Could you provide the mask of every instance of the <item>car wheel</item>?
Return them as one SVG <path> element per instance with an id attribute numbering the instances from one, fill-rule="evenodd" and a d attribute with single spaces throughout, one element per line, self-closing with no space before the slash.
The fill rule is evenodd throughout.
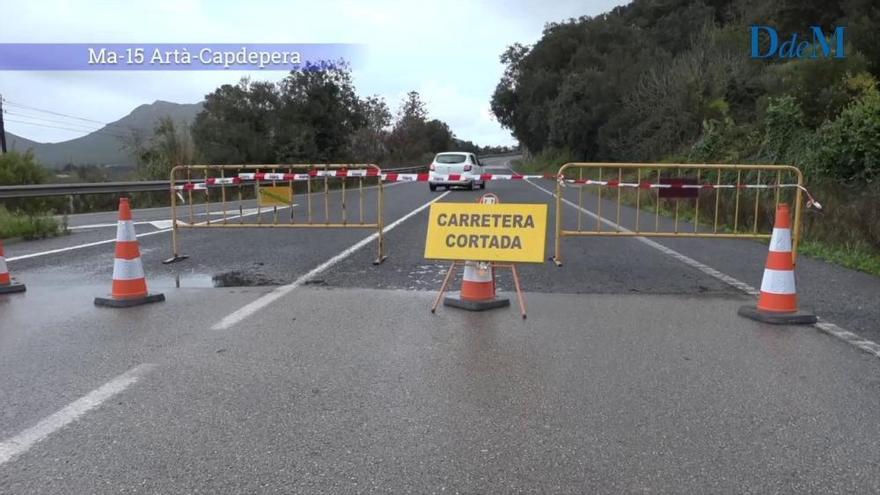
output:
<path id="1" fill-rule="evenodd" d="M 482 191 L 483 190 L 486 188 L 486 182 L 485 180 L 481 182 L 479 187 Z"/>
<path id="2" fill-rule="evenodd" d="M 468 184 L 467 188 L 469 191 L 473 191 L 474 189 L 474 181 L 470 181 Z"/>
<path id="3" fill-rule="evenodd" d="M 436 191 L 437 187 L 435 184 L 429 184 L 429 188 L 431 192 Z"/>

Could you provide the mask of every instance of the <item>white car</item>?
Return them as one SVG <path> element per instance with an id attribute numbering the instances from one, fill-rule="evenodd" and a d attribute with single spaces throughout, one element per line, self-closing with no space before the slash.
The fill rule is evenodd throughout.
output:
<path id="1" fill-rule="evenodd" d="M 472 152 L 444 152 L 436 155 L 429 167 L 431 174 L 429 185 L 430 191 L 436 191 L 438 186 L 443 186 L 447 190 L 454 186 L 465 187 L 472 191 L 477 185 L 480 189 L 485 189 L 486 183 L 480 177 L 483 173 L 483 166 Z M 460 180 L 456 181 L 442 180 L 435 180 L 435 175 L 453 175 L 455 174 L 461 175 Z"/>

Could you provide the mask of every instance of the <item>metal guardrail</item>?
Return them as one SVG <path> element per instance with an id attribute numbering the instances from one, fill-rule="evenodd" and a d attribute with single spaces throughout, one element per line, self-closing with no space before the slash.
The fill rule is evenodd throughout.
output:
<path id="1" fill-rule="evenodd" d="M 0 186 L 0 199 L 8 199 L 95 194 L 112 194 L 157 191 L 169 191 L 169 180 L 152 180 L 146 181 L 108 182 L 96 183 L 65 183 Z M 383 169 L 384 172 L 399 173 L 415 172 L 425 169 L 426 165 L 417 166 Z M 186 184 L 187 180 L 178 180 L 176 185 Z"/>
<path id="2" fill-rule="evenodd" d="M 66 183 L 0 186 L 0 199 L 25 198 L 92 194 L 140 192 L 149 191 L 168 191 L 168 180 L 152 181 L 105 182 L 101 183 Z"/>

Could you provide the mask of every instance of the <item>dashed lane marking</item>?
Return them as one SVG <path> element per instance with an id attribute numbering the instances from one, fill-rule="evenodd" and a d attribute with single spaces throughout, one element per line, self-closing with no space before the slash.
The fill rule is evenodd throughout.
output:
<path id="1" fill-rule="evenodd" d="M 378 233 L 373 233 L 295 280 L 289 284 L 278 287 L 271 292 L 257 299 L 228 315 L 212 327 L 213 331 L 227 329 L 233 326 L 299 287 L 306 281 L 313 278 L 338 263 L 366 245 L 372 242 L 378 237 Z M 433 203 L 448 195 L 451 191 L 446 191 L 430 201 L 413 210 L 384 228 L 383 234 L 388 232 L 415 215 L 429 207 Z"/>
<path id="2" fill-rule="evenodd" d="M 155 365 L 151 364 L 142 364 L 131 369 L 44 419 L 35 425 L 0 443 L 0 465 L 3 465 L 69 424 L 75 421 L 113 396 L 125 390 L 153 369 Z"/>

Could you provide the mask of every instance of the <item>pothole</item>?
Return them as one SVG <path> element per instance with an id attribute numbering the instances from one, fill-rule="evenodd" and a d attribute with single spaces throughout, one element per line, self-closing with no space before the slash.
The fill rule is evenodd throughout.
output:
<path id="1" fill-rule="evenodd" d="M 268 286 L 280 285 L 280 283 L 264 275 L 257 273 L 247 273 L 240 271 L 231 271 L 213 275 L 212 280 L 214 287 L 245 287 Z"/>

